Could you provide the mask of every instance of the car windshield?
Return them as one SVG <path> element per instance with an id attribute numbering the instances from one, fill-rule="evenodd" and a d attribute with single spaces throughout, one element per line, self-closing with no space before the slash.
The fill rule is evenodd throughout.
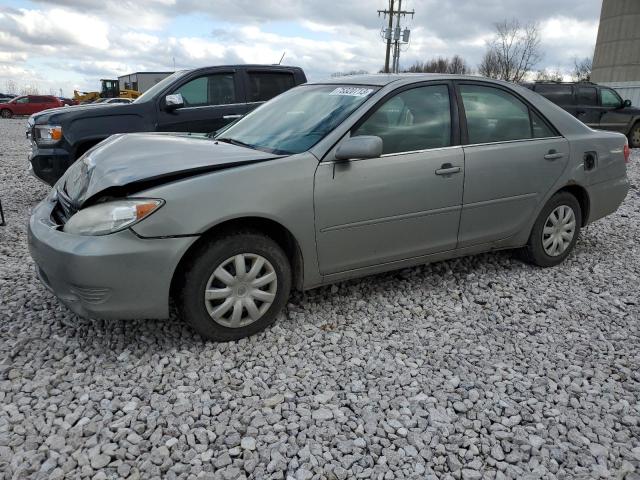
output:
<path id="1" fill-rule="evenodd" d="M 288 91 L 276 97 L 216 135 L 215 139 L 279 154 L 294 154 L 306 151 L 318 142 L 334 129 L 380 88 L 380 87 L 344 85 L 306 85 Z"/>
<path id="2" fill-rule="evenodd" d="M 154 98 L 157 92 L 161 91 L 163 89 L 168 85 L 177 79 L 188 73 L 188 70 L 181 70 L 174 73 L 166 77 L 146 91 L 132 103 L 143 103 L 148 101 Z"/>

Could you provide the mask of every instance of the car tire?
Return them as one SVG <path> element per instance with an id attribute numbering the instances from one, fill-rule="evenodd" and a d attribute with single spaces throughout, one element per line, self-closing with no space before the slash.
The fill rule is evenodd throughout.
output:
<path id="1" fill-rule="evenodd" d="M 569 255 L 573 249 L 579 237 L 581 226 L 582 213 L 580 205 L 576 197 L 567 192 L 559 192 L 550 199 L 540 213 L 534 225 L 528 242 L 522 252 L 525 261 L 543 267 L 551 267 L 562 263 Z"/>
<path id="2" fill-rule="evenodd" d="M 632 128 L 629 133 L 628 140 L 629 138 L 629 146 L 632 148 L 640 148 L 640 122 L 636 122 L 636 123 Z"/>
<path id="3" fill-rule="evenodd" d="M 265 329 L 274 322 L 288 299 L 291 286 L 291 268 L 287 257 L 278 244 L 268 237 L 256 232 L 237 232 L 216 238 L 198 248 L 190 257 L 184 269 L 179 292 L 175 301 L 181 315 L 201 336 L 214 341 L 233 341 L 252 335 Z M 242 265 L 245 271 L 240 274 Z"/>
<path id="4" fill-rule="evenodd" d="M 0 116 L 3 118 L 12 118 L 13 114 L 11 110 L 7 109 L 2 109 L 0 112 Z"/>

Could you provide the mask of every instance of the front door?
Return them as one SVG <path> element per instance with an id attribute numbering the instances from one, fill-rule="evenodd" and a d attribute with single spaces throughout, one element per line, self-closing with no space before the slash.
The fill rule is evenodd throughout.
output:
<path id="1" fill-rule="evenodd" d="M 508 91 L 498 87 L 469 83 L 460 83 L 459 88 L 465 111 L 467 138 L 465 148 L 465 173 L 463 206 L 461 218 L 458 247 L 461 248 L 494 242 L 509 238 L 520 232 L 530 221 L 537 207 L 566 168 L 570 155 L 569 145 L 540 114 Z"/>
<path id="2" fill-rule="evenodd" d="M 158 131 L 193 132 L 208 133 L 216 131 L 245 114 L 247 108 L 242 94 L 243 90 L 235 72 L 205 74 L 189 80 L 170 93 L 181 93 L 185 106 L 168 112 L 163 106 L 163 99 L 161 99 L 158 126 Z"/>
<path id="3" fill-rule="evenodd" d="M 622 98 L 613 89 L 607 88 L 600 88 L 602 114 L 600 120 L 600 124 L 599 128 L 606 130 L 612 130 L 627 134 L 630 128 L 630 122 L 633 117 L 633 115 L 625 111 Z"/>
<path id="4" fill-rule="evenodd" d="M 29 97 L 25 96 L 15 99 L 13 110 L 14 115 L 30 115 L 32 112 L 29 111 Z"/>
<path id="5" fill-rule="evenodd" d="M 383 156 L 375 159 L 322 162 L 317 169 L 314 190 L 317 246 L 321 273 L 326 275 L 455 249 L 460 216 L 464 170 L 464 155 L 461 146 L 453 146 L 452 135 L 451 97 L 448 84 L 415 87 L 400 92 L 373 109 L 372 114 L 352 131 L 350 135 L 376 135 L 383 139 Z"/>

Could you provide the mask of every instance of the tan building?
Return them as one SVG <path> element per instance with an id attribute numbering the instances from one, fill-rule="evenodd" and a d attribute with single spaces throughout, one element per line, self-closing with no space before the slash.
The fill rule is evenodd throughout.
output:
<path id="1" fill-rule="evenodd" d="M 615 88 L 625 98 L 631 99 L 636 106 L 640 104 L 640 0 L 603 0 L 600 22 L 593 62 L 592 82 L 606 84 Z"/>

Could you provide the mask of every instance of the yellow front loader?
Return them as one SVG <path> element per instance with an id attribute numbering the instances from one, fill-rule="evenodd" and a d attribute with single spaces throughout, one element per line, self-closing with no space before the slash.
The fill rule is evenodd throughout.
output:
<path id="1" fill-rule="evenodd" d="M 80 92 L 74 89 L 74 100 L 81 104 L 86 103 L 90 103 L 100 98 L 121 98 L 136 99 L 142 94 L 136 90 L 124 89 L 119 89 L 119 80 L 101 79 L 101 92 Z"/>

